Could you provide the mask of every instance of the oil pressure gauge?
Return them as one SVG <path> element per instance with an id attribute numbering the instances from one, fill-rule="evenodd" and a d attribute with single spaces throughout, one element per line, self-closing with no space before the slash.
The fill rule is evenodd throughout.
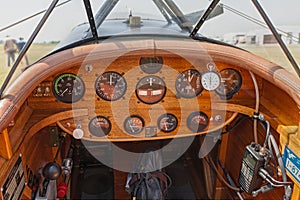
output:
<path id="1" fill-rule="evenodd" d="M 220 85 L 221 81 L 221 79 L 218 73 L 214 72 L 213 69 L 215 68 L 214 64 L 210 63 L 207 66 L 207 67 L 209 71 L 202 74 L 201 81 L 201 83 L 204 89 L 208 91 L 212 91 L 217 89 Z"/>
<path id="2" fill-rule="evenodd" d="M 132 116 L 127 117 L 124 122 L 124 128 L 127 133 L 134 135 L 139 133 L 143 130 L 144 126 L 144 122 L 143 118 L 139 117 L 141 116 L 134 115 L 130 115 Z"/>
<path id="3" fill-rule="evenodd" d="M 187 119 L 187 125 L 190 130 L 195 133 L 201 132 L 202 131 L 208 126 L 209 120 L 208 116 L 203 112 L 199 111 L 197 111 L 190 114 Z"/>
<path id="4" fill-rule="evenodd" d="M 178 121 L 175 115 L 167 113 L 162 115 L 161 115 L 158 120 L 158 126 L 161 131 L 166 132 L 170 132 L 176 129 L 177 125 L 178 125 Z"/>
<path id="5" fill-rule="evenodd" d="M 95 116 L 89 123 L 89 131 L 90 131 L 92 135 L 100 137 L 101 136 L 103 136 L 108 135 L 111 129 L 111 123 L 109 119 L 103 116 Z"/>

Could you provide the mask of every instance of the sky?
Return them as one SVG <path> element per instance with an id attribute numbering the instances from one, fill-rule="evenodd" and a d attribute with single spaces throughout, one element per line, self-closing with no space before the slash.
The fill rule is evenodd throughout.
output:
<path id="1" fill-rule="evenodd" d="M 72 0 L 70 3 L 57 9 L 54 14 L 55 14 L 46 25 L 50 28 L 47 31 L 43 30 L 36 40 L 39 41 L 52 41 L 59 40 L 66 36 L 74 26 L 86 21 L 86 15 L 83 9 L 83 0 Z M 0 9 L 0 29 L 1 29 L 11 24 L 45 9 L 51 4 L 51 0 L 3 0 Z M 259 1 L 275 25 L 280 26 L 284 25 L 293 26 L 300 26 L 299 14 L 300 0 L 261 0 Z M 240 31 L 247 31 L 258 28 L 255 24 L 251 23 L 227 10 L 226 9 L 223 15 L 211 20 L 205 24 L 202 31 L 209 35 L 217 35 Z M 0 33 L 0 40 L 4 38 L 7 35 L 17 38 L 21 36 L 25 38 L 25 39 L 29 37 L 42 15 L 41 15 L 19 25 L 1 32 Z M 251 0 L 221 0 L 222 3 L 261 20 Z M 187 0 L 175 0 L 192 11 L 195 7 L 204 8 L 211 2 L 208 0 L 194 0 L 187 3 Z M 145 7 L 144 0 L 129 0 L 142 8 Z M 91 0 L 92 5 L 96 6 L 102 3 L 104 0 Z M 64 11 L 65 7 L 69 10 Z M 60 0 L 59 3 L 64 1 L 65 0 Z"/>

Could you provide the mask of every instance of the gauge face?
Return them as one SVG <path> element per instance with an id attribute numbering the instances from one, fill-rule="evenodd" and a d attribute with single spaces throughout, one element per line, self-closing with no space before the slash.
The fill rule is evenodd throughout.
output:
<path id="1" fill-rule="evenodd" d="M 209 121 L 208 117 L 205 113 L 197 111 L 190 114 L 187 120 L 187 125 L 190 130 L 195 133 L 203 131 L 208 125 Z"/>
<path id="2" fill-rule="evenodd" d="M 66 73 L 62 74 L 58 75 L 60 76 L 55 77 L 53 81 L 53 85 L 52 89 L 55 97 L 60 101 L 66 103 L 71 103 L 79 101 L 83 96 L 85 92 L 85 85 L 82 79 L 74 74 L 70 73 Z"/>
<path id="3" fill-rule="evenodd" d="M 175 86 L 179 97 L 192 98 L 197 96 L 202 92 L 203 88 L 201 84 L 201 75 L 199 71 L 191 69 L 190 69 L 181 73 L 179 76 L 176 80 L 176 84 Z"/>
<path id="4" fill-rule="evenodd" d="M 147 104 L 153 104 L 158 102 L 162 100 L 165 95 L 166 91 L 166 87 L 164 82 L 160 77 L 154 76 L 150 75 L 152 76 L 147 76 L 142 78 L 137 84 L 136 89 L 136 94 L 140 101 Z"/>
<path id="5" fill-rule="evenodd" d="M 105 117 L 101 116 L 97 116 L 90 120 L 89 125 L 89 130 L 92 135 L 100 137 L 103 136 L 108 135 L 111 129 L 111 124 L 110 120 Z"/>
<path id="6" fill-rule="evenodd" d="M 216 89 L 217 95 L 218 93 L 221 97 L 225 97 L 225 99 L 229 99 L 232 98 L 233 95 L 238 92 L 241 87 L 242 83 L 242 77 L 239 71 L 238 71 L 234 69 L 228 68 L 220 71 L 221 81 L 220 87 Z"/>
<path id="7" fill-rule="evenodd" d="M 201 83 L 204 89 L 210 91 L 216 90 L 219 86 L 221 82 L 221 78 L 220 77 L 216 72 L 210 71 L 211 72 L 207 72 L 203 74 L 202 73 L 201 82 Z"/>
<path id="8" fill-rule="evenodd" d="M 132 134 L 137 134 L 141 132 L 143 130 L 144 126 L 144 120 L 140 117 L 136 115 L 132 115 L 128 117 L 127 117 L 124 122 L 124 128 L 127 133 Z"/>
<path id="9" fill-rule="evenodd" d="M 95 89 L 98 96 L 103 99 L 107 101 L 114 101 L 119 99 L 125 94 L 127 86 L 125 79 L 122 75 L 116 72 L 105 72 L 98 77 L 95 83 Z"/>
<path id="10" fill-rule="evenodd" d="M 140 67 L 143 72 L 150 74 L 154 74 L 160 71 L 162 67 L 163 63 L 163 58 L 159 56 L 155 56 L 157 57 L 141 57 L 140 60 Z"/>
<path id="11" fill-rule="evenodd" d="M 177 125 L 178 125 L 178 121 L 175 115 L 167 113 L 168 114 L 163 114 L 163 115 L 159 117 L 158 122 L 158 126 L 161 131 L 166 132 L 170 132 L 176 129 Z"/>

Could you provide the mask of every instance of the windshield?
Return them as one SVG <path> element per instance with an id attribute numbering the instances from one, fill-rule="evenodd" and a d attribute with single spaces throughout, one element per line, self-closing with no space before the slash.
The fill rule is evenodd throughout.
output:
<path id="1" fill-rule="evenodd" d="M 154 31 L 158 34 L 179 35 L 188 36 L 212 1 L 208 0 L 113 0 L 106 1 L 101 0 L 90 0 L 97 30 L 97 35 L 101 37 L 126 34 L 146 34 Z M 198 32 L 199 36 L 203 36 L 231 44 L 247 50 L 285 67 L 291 72 L 296 74 L 288 60 L 285 56 L 271 33 L 267 28 L 251 1 L 221 0 L 217 9 L 203 25 Z M 12 81 L 28 67 L 55 49 L 94 37 L 91 32 L 83 0 L 61 0 L 40 31 L 14 73 Z M 1 20 L 0 25 L 0 36 L 1 40 L 0 57 L 1 66 L 0 85 L 4 81 L 13 63 L 10 53 L 10 63 L 5 41 L 12 40 L 17 43 L 13 55 L 17 56 L 20 51 L 16 47 L 27 41 L 49 6 L 51 2 L 29 0 L 25 1 L 12 0 L 6 1 L 0 9 Z M 291 0 L 287 3 L 276 0 L 274 1 L 261 1 L 262 5 L 276 27 L 281 37 L 287 45 L 298 63 L 300 59 L 300 23 L 293 13 L 297 13 L 300 4 L 299 0 Z"/>

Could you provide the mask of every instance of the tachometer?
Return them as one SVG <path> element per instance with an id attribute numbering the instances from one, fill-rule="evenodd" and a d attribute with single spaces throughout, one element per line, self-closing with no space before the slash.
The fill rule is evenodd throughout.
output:
<path id="1" fill-rule="evenodd" d="M 187 119 L 187 125 L 190 130 L 195 133 L 203 131 L 208 125 L 209 121 L 208 117 L 205 113 L 200 111 L 197 111 L 190 114 Z"/>
<path id="2" fill-rule="evenodd" d="M 232 98 L 233 95 L 238 92 L 241 87 L 242 83 L 242 77 L 239 71 L 236 70 L 231 68 L 227 68 L 220 71 L 221 81 L 221 85 L 216 89 L 217 95 L 218 93 L 221 97 L 222 98 L 228 99 Z"/>
<path id="3" fill-rule="evenodd" d="M 137 84 L 136 89 L 136 94 L 140 101 L 141 101 L 147 104 L 153 104 L 158 102 L 162 100 L 165 95 L 166 91 L 166 88 L 165 83 L 162 78 L 161 78 L 157 76 L 154 76 L 150 75 L 152 76 L 147 76 L 142 78 Z"/>
<path id="4" fill-rule="evenodd" d="M 161 115 L 158 120 L 158 126 L 161 131 L 166 132 L 170 132 L 176 129 L 177 125 L 178 125 L 178 121 L 175 115 L 168 113 Z"/>
<path id="5" fill-rule="evenodd" d="M 132 134 L 137 134 L 141 132 L 143 130 L 144 126 L 144 121 L 140 116 L 134 115 L 130 115 L 132 116 L 127 117 L 124 122 L 124 128 L 127 133 Z"/>
<path id="6" fill-rule="evenodd" d="M 53 86 L 52 89 L 55 97 L 60 101 L 66 103 L 71 103 L 79 101 L 83 96 L 85 92 L 85 85 L 82 79 L 78 76 L 74 74 L 70 73 L 63 73 L 65 74 L 61 74 L 54 78 L 53 82 Z"/>
<path id="7" fill-rule="evenodd" d="M 199 71 L 193 69 L 189 69 L 181 73 L 177 79 L 175 85 L 178 97 L 192 98 L 197 96 L 202 92 L 203 88 L 201 84 L 201 75 Z"/>
<path id="8" fill-rule="evenodd" d="M 103 116 L 97 116 L 90 120 L 89 125 L 89 131 L 90 131 L 92 135 L 100 137 L 101 136 L 103 136 L 108 135 L 111 129 L 111 123 L 109 119 Z"/>
<path id="9" fill-rule="evenodd" d="M 124 77 L 120 74 L 116 72 L 105 72 L 98 77 L 95 83 L 95 89 L 98 96 L 103 99 L 107 101 L 114 101 L 119 99 L 125 94 L 127 87 L 127 85 Z"/>

